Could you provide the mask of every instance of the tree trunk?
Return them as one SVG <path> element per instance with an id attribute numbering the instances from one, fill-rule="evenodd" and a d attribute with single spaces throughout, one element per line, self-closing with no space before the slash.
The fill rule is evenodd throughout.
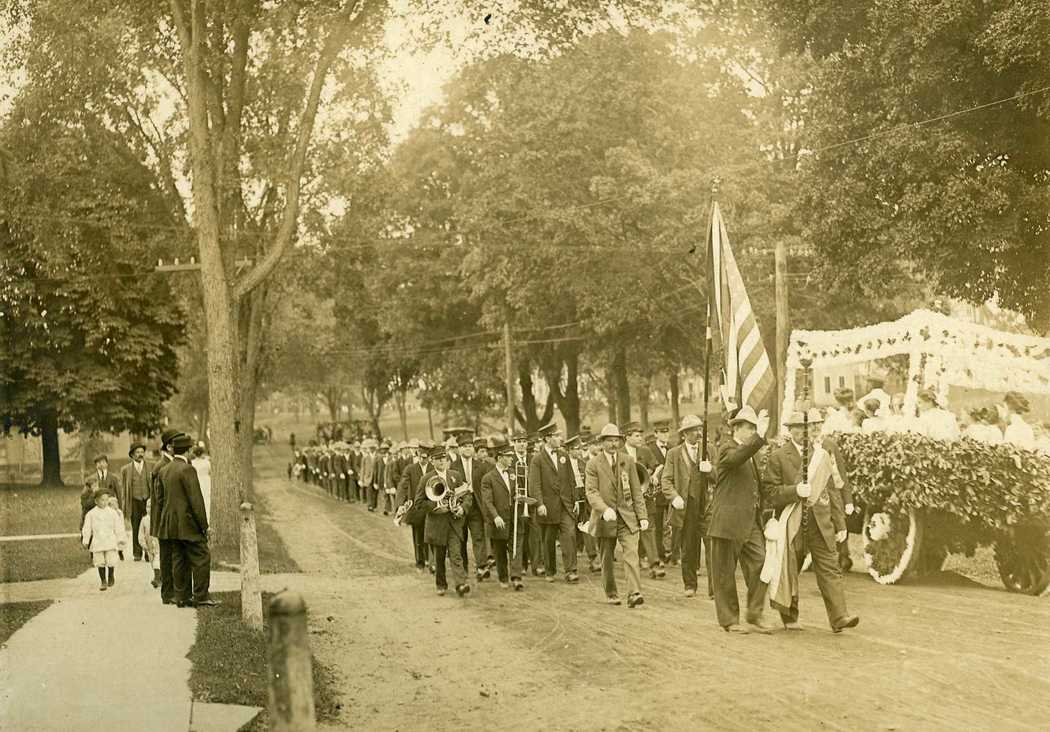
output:
<path id="1" fill-rule="evenodd" d="M 571 436 L 579 433 L 581 423 L 579 385 L 579 354 L 574 352 L 565 359 L 566 369 L 566 385 L 563 401 L 559 406 L 566 423 L 566 433 Z"/>
<path id="2" fill-rule="evenodd" d="M 670 370 L 668 374 L 670 390 L 672 429 L 676 429 L 680 422 L 680 405 L 679 382 L 679 370 L 676 368 Z"/>
<path id="3" fill-rule="evenodd" d="M 40 424 L 42 448 L 42 486 L 62 486 L 61 469 L 61 458 L 57 414 L 53 411 L 47 411 L 41 417 Z"/>
<path id="4" fill-rule="evenodd" d="M 649 417 L 650 395 L 652 384 L 652 379 L 651 375 L 647 375 L 640 380 L 638 393 L 639 413 L 640 423 L 643 431 L 649 430 Z"/>
<path id="5" fill-rule="evenodd" d="M 434 439 L 434 425 L 433 420 L 432 409 L 429 403 L 426 408 L 427 412 L 428 421 L 429 439 L 432 440 Z"/>
<path id="6" fill-rule="evenodd" d="M 614 352 L 611 368 L 615 386 L 617 423 L 622 426 L 631 421 L 631 404 L 630 387 L 626 365 L 626 350 L 619 346 Z"/>
<path id="7" fill-rule="evenodd" d="M 605 370 L 606 392 L 608 420 L 611 423 L 617 423 L 617 394 L 615 378 L 611 367 Z"/>
<path id="8" fill-rule="evenodd" d="M 407 392 L 403 390 L 398 390 L 395 397 L 403 438 L 406 442 L 409 438 L 407 424 L 407 408 L 406 404 L 407 398 Z"/>

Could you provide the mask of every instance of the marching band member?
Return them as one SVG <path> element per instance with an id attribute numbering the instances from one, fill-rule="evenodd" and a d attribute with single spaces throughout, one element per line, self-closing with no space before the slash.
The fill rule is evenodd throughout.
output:
<path id="1" fill-rule="evenodd" d="M 641 589 L 638 554 L 638 532 L 648 528 L 646 508 L 633 459 L 619 448 L 622 437 L 616 424 L 607 424 L 600 432 L 601 453 L 588 461 L 585 473 L 585 490 L 591 508 L 590 531 L 598 540 L 602 558 L 602 571 L 607 604 L 621 605 L 616 586 L 614 555 L 616 543 L 621 546 L 628 589 L 628 607 L 633 608 L 644 603 Z"/>
<path id="2" fill-rule="evenodd" d="M 699 439 L 703 421 L 695 415 L 686 415 L 682 420 L 678 431 L 682 442 L 668 451 L 661 477 L 662 492 L 674 511 L 674 518 L 680 529 L 681 571 L 686 597 L 694 597 L 697 589 L 697 573 L 703 535 L 707 498 L 704 488 L 702 474 L 710 475 L 712 467 L 709 461 L 702 460 Z M 708 567 L 709 596 L 713 587 L 711 573 Z"/>
<path id="3" fill-rule="evenodd" d="M 485 521 L 480 500 L 473 500 L 466 514 L 463 527 L 462 560 L 465 568 L 469 568 L 467 546 L 469 542 L 474 560 L 476 579 L 480 582 L 490 577 L 490 571 L 487 565 L 487 553 L 484 547 L 484 531 Z M 490 465 L 475 459 L 473 438 L 467 434 L 461 434 L 459 438 L 459 459 L 452 468 L 462 474 L 466 483 L 472 488 L 475 497 L 480 496 L 481 482 Z"/>
<path id="4" fill-rule="evenodd" d="M 529 464 L 529 494 L 537 499 L 536 518 L 541 530 L 541 543 L 547 581 L 554 582 L 557 571 L 556 542 L 560 540 L 566 583 L 578 582 L 575 540 L 576 526 L 574 484 L 567 454 L 561 449 L 561 435 L 555 423 L 550 423 L 540 428 L 538 433 L 545 442 L 534 454 Z"/>
<path id="5" fill-rule="evenodd" d="M 842 496 L 832 476 L 829 453 L 823 448 L 819 433 L 820 413 L 811 409 L 807 419 L 813 427 L 812 445 L 807 454 L 819 462 L 822 456 L 827 462 L 814 473 L 809 466 L 802 467 L 803 442 L 805 438 L 804 418 L 801 412 L 794 413 L 784 422 L 791 438 L 771 453 L 766 467 L 765 492 L 767 504 L 776 511 L 781 522 L 795 527 L 798 534 L 784 550 L 783 562 L 788 563 L 773 581 L 780 589 L 771 598 L 771 603 L 780 613 L 785 630 L 801 630 L 798 620 L 799 612 L 798 573 L 806 553 L 810 554 L 819 589 L 824 601 L 829 622 L 834 632 L 854 627 L 859 623 L 859 616 L 848 614 L 845 599 L 845 582 L 839 563 L 838 544 L 846 539 L 845 511 Z M 797 524 L 786 519 L 785 514 L 789 506 L 801 507 L 800 501 L 805 503 Z M 785 534 L 785 540 L 790 541 L 791 534 L 789 529 Z M 814 485 L 809 484 L 809 475 L 813 475 Z"/>
<path id="6" fill-rule="evenodd" d="M 646 503 L 647 515 L 651 516 L 655 509 L 655 492 L 659 490 L 658 485 L 652 482 L 652 474 L 656 467 L 656 459 L 644 444 L 644 436 L 640 424 L 636 422 L 630 422 L 623 430 L 625 438 L 624 450 L 634 459 L 639 480 Z M 640 555 L 644 553 L 648 565 L 651 578 L 663 578 L 666 574 L 657 549 L 655 530 L 651 522 L 649 528 L 640 533 Z"/>
<path id="7" fill-rule="evenodd" d="M 490 453 L 490 445 L 493 439 L 498 440 L 500 445 L 507 444 L 505 438 L 499 436 L 495 438 L 478 437 L 474 440 L 475 460 L 485 465 L 485 474 L 494 467 L 494 453 Z M 487 569 L 491 570 L 495 565 L 495 561 L 487 522 L 483 522 L 483 546 Z"/>
<path id="8" fill-rule="evenodd" d="M 770 634 L 770 630 L 760 623 L 767 586 L 760 578 L 765 556 L 765 539 L 761 522 L 761 491 L 757 468 L 753 459 L 764 444 L 769 422 L 766 412 L 756 415 L 752 407 L 744 405 L 728 423 L 732 436 L 719 445 L 715 467 L 716 481 L 708 530 L 717 620 L 727 632 Z M 741 625 L 735 574 L 738 563 L 742 570 L 747 588 L 747 626 Z"/>
<path id="9" fill-rule="evenodd" d="M 540 548 L 540 530 L 535 521 L 535 512 L 532 512 L 529 520 L 524 521 L 525 527 L 525 555 L 523 567 L 531 566 L 533 575 L 538 576 L 545 573 L 542 560 L 542 554 Z M 511 467 L 516 471 L 519 464 L 527 471 L 528 467 L 529 441 L 528 435 L 522 432 L 512 434 L 511 441 L 514 451 L 513 461 Z"/>
<path id="10" fill-rule="evenodd" d="M 462 561 L 462 547 L 464 518 L 472 502 L 471 494 L 466 494 L 459 505 L 452 509 L 430 500 L 425 489 L 432 478 L 437 478 L 445 485 L 445 490 L 450 494 L 465 482 L 462 474 L 450 469 L 447 449 L 441 445 L 430 452 L 431 470 L 424 475 L 414 500 L 425 508 L 424 539 L 434 553 L 435 577 L 438 595 L 444 595 L 448 587 L 446 576 L 446 558 L 451 565 L 454 589 L 461 598 L 472 590 L 466 579 L 465 569 Z"/>
<path id="11" fill-rule="evenodd" d="M 496 463 L 481 479 L 480 494 L 483 513 L 491 540 L 500 588 L 507 589 L 512 584 L 515 591 L 523 591 L 522 566 L 524 547 L 524 521 L 521 515 L 521 507 L 514 502 L 514 474 L 510 471 L 515 452 L 508 443 L 495 447 Z M 513 525 L 515 511 L 520 523 L 515 546 L 508 547 L 508 543 L 514 540 Z M 508 552 L 510 556 L 508 569 Z"/>
<path id="12" fill-rule="evenodd" d="M 429 556 L 429 550 L 425 540 L 425 512 L 422 505 L 416 506 L 415 498 L 423 485 L 423 476 L 429 472 L 429 449 L 434 446 L 430 442 L 419 442 L 417 446 L 415 460 L 404 468 L 398 487 L 396 501 L 398 505 L 407 507 L 404 522 L 411 526 L 416 570 L 422 572 L 426 570 Z"/>

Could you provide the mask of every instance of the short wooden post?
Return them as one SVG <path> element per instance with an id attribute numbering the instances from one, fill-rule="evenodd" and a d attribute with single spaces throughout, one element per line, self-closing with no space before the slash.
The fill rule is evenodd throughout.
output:
<path id="1" fill-rule="evenodd" d="M 300 594 L 285 590 L 274 597 L 270 603 L 269 624 L 269 713 L 271 729 L 277 732 L 299 732 L 316 728 L 311 655 L 309 648 L 306 609 L 305 603 Z"/>
<path id="2" fill-rule="evenodd" d="M 242 608 L 242 620 L 248 626 L 262 631 L 263 625 L 262 601 L 260 589 L 257 537 L 253 505 L 245 501 L 240 507 L 242 514 L 240 537 L 241 604 Z"/>

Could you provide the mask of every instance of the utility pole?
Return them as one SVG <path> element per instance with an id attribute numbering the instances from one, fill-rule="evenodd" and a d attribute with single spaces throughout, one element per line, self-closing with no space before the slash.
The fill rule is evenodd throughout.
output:
<path id="1" fill-rule="evenodd" d="M 508 435 L 512 434 L 514 430 L 514 396 L 513 373 L 513 360 L 511 342 L 511 335 L 509 319 L 509 309 L 505 305 L 504 310 L 503 340 L 505 360 L 506 411 L 506 420 Z"/>
<path id="2" fill-rule="evenodd" d="M 775 353 L 776 397 L 771 423 L 775 425 L 780 425 L 780 410 L 785 392 L 786 358 L 790 328 L 787 273 L 787 247 L 783 238 L 778 238 L 774 248 L 776 333 Z"/>

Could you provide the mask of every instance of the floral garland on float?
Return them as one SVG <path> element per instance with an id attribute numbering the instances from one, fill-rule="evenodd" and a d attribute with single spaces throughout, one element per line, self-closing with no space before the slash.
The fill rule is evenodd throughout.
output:
<path id="1" fill-rule="evenodd" d="M 1008 590 L 1040 595 L 1050 589 L 1050 457 L 1008 444 L 993 445 L 966 438 L 954 441 L 935 440 L 916 433 L 839 434 L 838 438 L 856 499 L 868 506 L 863 531 L 865 561 L 870 575 L 881 584 L 893 584 L 912 574 L 939 570 L 948 552 L 972 556 L 978 546 L 993 545 L 1001 577 Z"/>

